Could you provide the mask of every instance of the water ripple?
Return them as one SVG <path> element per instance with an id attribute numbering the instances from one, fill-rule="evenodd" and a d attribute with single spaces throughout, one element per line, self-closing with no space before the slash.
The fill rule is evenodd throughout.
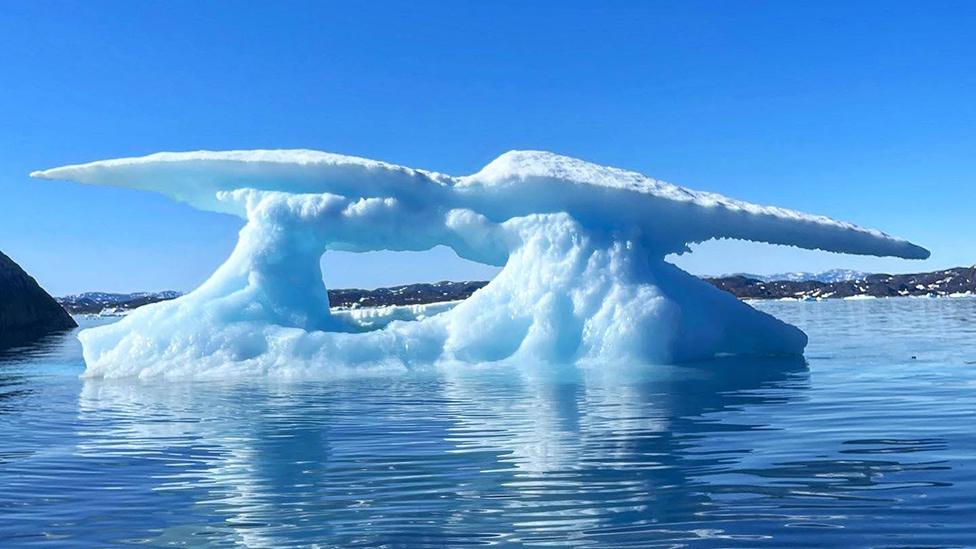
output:
<path id="1" fill-rule="evenodd" d="M 976 372 L 970 365 L 976 300 L 879 300 L 870 302 L 763 304 L 774 313 L 800 325 L 812 336 L 808 362 L 728 360 L 641 372 L 581 371 L 576 376 L 550 375 L 535 366 L 435 371 L 393 377 L 324 381 L 185 384 L 81 381 L 77 344 L 63 337 L 0 358 L 0 546 L 114 546 L 121 545 L 234 547 L 381 546 L 394 547 L 500 545 L 650 547 L 976 546 L 974 399 Z"/>

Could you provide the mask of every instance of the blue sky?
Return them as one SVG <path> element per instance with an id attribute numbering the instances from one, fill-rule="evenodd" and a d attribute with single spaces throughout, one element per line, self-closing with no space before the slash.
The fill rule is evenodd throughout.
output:
<path id="1" fill-rule="evenodd" d="M 54 294 L 94 290 L 191 289 L 204 280 L 232 249 L 241 220 L 194 210 L 148 193 L 28 179 L 29 171 L 66 164 L 167 150 L 266 148 L 312 148 L 369 157 L 456 174 L 472 173 L 506 149 L 544 149 L 635 170 L 685 186 L 832 216 L 904 236 L 933 250 L 926 262 L 857 257 L 731 242 L 707 243 L 677 262 L 695 273 L 817 270 L 838 267 L 900 272 L 976 263 L 976 39 L 976 2 L 393 2 L 286 2 L 258 4 L 241 2 L 5 2 L 0 5 L 0 246 Z M 400 282 L 488 277 L 492 270 L 456 259 L 448 250 L 418 254 L 350 254 L 326 256 L 326 277 L 331 287 L 372 287 Z"/>

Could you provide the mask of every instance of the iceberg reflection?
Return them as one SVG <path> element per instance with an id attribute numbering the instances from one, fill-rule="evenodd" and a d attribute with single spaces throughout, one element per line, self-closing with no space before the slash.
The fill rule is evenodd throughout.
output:
<path id="1" fill-rule="evenodd" d="M 422 375 L 320 382 L 227 384 L 146 384 L 129 381 L 85 381 L 79 400 L 80 424 L 93 427 L 79 436 L 78 455 L 136 461 L 146 490 L 169 499 L 174 511 L 163 523 L 145 525 L 157 544 L 190 536 L 253 547 L 302 545 L 316 539 L 338 544 L 501 542 L 514 543 L 564 539 L 567 533 L 613 533 L 621 542 L 645 537 L 663 522 L 685 524 L 710 508 L 711 498 L 701 489 L 703 472 L 727 467 L 738 451 L 704 451 L 710 438 L 729 429 L 766 429 L 764 424 L 731 425 L 709 419 L 712 414 L 798 399 L 807 383 L 803 360 L 744 361 L 732 359 L 656 371 L 635 379 L 634 372 L 620 373 L 626 384 L 607 372 L 580 370 L 547 376 L 532 368 L 448 369 Z M 691 539 L 704 534 L 676 527 L 668 536 Z M 474 541 L 470 524 L 481 524 Z"/>

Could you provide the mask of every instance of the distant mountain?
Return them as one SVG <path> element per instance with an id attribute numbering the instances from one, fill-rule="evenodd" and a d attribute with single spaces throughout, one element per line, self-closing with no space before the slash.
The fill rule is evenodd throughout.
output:
<path id="1" fill-rule="evenodd" d="M 777 280 L 766 281 L 740 275 L 704 279 L 714 285 L 740 298 L 755 299 L 815 299 L 872 297 L 976 295 L 976 266 L 921 273 L 892 275 L 888 274 L 871 274 L 857 280 L 842 280 L 834 282 Z"/>
<path id="2" fill-rule="evenodd" d="M 465 299 L 478 289 L 486 285 L 487 281 L 471 281 L 457 282 L 444 281 L 435 283 L 421 283 L 369 290 L 359 289 L 332 289 L 328 291 L 331 306 L 351 308 L 397 305 L 422 304 Z M 182 293 L 174 291 L 159 292 L 119 293 L 91 292 L 58 298 L 58 302 L 72 314 L 96 314 L 106 316 L 121 316 L 136 308 L 147 304 L 178 298 Z"/>
<path id="3" fill-rule="evenodd" d="M 466 281 L 460 282 L 442 281 L 435 283 L 421 283 L 369 290 L 355 289 L 340 289 L 328 291 L 331 307 L 372 307 L 381 306 L 423 304 L 447 301 L 464 300 L 477 290 L 487 285 L 488 281 Z"/>
<path id="4" fill-rule="evenodd" d="M 58 302 L 68 311 L 73 314 L 87 314 L 120 315 L 139 307 L 151 303 L 174 299 L 182 295 L 180 292 L 172 291 L 156 292 L 119 293 L 91 292 L 57 298 Z"/>
<path id="5" fill-rule="evenodd" d="M 835 270 L 817 274 L 792 273 L 769 275 L 777 280 L 764 280 L 754 275 L 734 275 L 704 278 L 708 282 L 743 299 L 813 299 L 871 297 L 976 295 L 976 267 L 961 267 L 940 271 L 904 275 L 870 274 L 847 270 Z M 422 304 L 463 300 L 488 283 L 487 281 L 467 281 L 459 282 L 444 281 L 435 283 L 419 283 L 371 290 L 361 289 L 329 289 L 330 306 L 340 308 L 351 308 Z M 122 315 L 145 304 L 172 299 L 180 296 L 180 292 L 169 291 L 125 294 L 94 292 L 59 298 L 59 302 L 73 314 Z"/>
<path id="6" fill-rule="evenodd" d="M 738 273 L 709 278 L 714 279 L 727 278 L 740 276 L 765 282 L 776 281 L 786 281 L 797 282 L 814 281 L 826 283 L 840 282 L 865 279 L 871 273 L 845 269 L 834 269 L 818 273 L 802 272 L 779 273 L 768 275 L 761 275 L 746 273 Z"/>
<path id="7" fill-rule="evenodd" d="M 51 332 L 70 329 L 78 326 L 67 312 L 30 276 L 8 256 L 0 252 L 0 349 L 28 343 Z"/>

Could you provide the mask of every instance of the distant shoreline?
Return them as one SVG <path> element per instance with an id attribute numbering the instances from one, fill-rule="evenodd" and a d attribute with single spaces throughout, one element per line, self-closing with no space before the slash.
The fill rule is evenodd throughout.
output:
<path id="1" fill-rule="evenodd" d="M 804 301 L 846 299 L 864 299 L 894 297 L 963 297 L 976 296 L 976 267 L 960 267 L 951 269 L 922 273 L 894 275 L 884 274 L 868 274 L 856 279 L 831 282 L 822 282 L 815 280 L 778 280 L 766 281 L 742 275 L 702 278 L 707 282 L 744 300 L 779 301 Z M 428 304 L 463 300 L 486 285 L 488 281 L 444 281 L 435 283 L 420 283 L 373 289 L 329 289 L 330 306 L 339 309 L 349 309 Z M 122 316 L 141 306 L 180 297 L 180 292 L 167 292 L 112 293 L 92 292 L 55 299 L 72 315 Z"/>
<path id="2" fill-rule="evenodd" d="M 976 294 L 976 267 L 959 267 L 950 269 L 922 273 L 902 274 L 868 274 L 860 278 L 830 282 L 811 280 L 787 280 L 765 281 L 740 275 L 723 277 L 703 278 L 708 282 L 742 299 L 761 300 L 779 300 L 786 299 L 807 300 L 897 297 L 962 297 Z"/>

